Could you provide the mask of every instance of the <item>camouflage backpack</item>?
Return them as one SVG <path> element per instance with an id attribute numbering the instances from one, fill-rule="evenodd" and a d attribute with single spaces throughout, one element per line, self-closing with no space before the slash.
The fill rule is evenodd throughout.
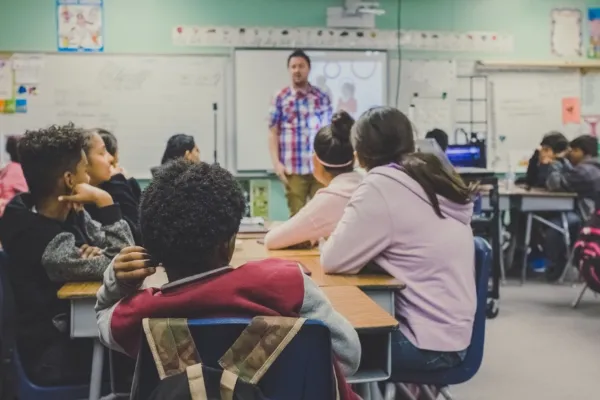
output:
<path id="1" fill-rule="evenodd" d="M 220 369 L 203 365 L 190 332 L 186 319 L 144 319 L 143 328 L 158 371 L 161 382 L 151 395 L 150 400 L 268 400 L 257 385 L 261 379 L 285 348 L 298 333 L 306 320 L 302 318 L 270 317 L 255 317 L 234 343 L 219 360 Z"/>

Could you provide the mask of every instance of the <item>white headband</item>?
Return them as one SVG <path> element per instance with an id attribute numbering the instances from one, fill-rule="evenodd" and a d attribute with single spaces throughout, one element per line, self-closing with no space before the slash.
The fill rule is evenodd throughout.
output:
<path id="1" fill-rule="evenodd" d="M 342 164 L 330 164 L 323 161 L 322 161 L 315 152 L 315 156 L 317 159 L 323 166 L 331 168 L 340 168 L 352 165 L 355 162 L 354 159 L 353 159 L 346 163 Z"/>

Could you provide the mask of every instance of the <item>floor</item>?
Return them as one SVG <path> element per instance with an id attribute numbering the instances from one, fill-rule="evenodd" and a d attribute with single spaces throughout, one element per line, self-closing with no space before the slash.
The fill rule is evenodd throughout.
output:
<path id="1" fill-rule="evenodd" d="M 573 310 L 570 305 L 580 288 L 569 285 L 561 286 L 538 282 L 529 282 L 520 287 L 515 281 L 501 287 L 500 313 L 496 319 L 488 321 L 483 365 L 477 375 L 469 382 L 451 389 L 452 394 L 459 400 L 591 400 L 600 398 L 600 296 L 596 297 L 588 291 L 584 297 L 578 309 Z"/>

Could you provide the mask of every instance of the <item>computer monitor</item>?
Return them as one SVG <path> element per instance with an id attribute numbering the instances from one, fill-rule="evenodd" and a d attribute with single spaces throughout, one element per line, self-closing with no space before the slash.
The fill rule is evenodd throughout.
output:
<path id="1" fill-rule="evenodd" d="M 470 143 L 472 144 L 449 145 L 446 151 L 446 155 L 453 166 L 457 167 L 486 168 L 487 166 L 485 151 L 485 144 Z"/>

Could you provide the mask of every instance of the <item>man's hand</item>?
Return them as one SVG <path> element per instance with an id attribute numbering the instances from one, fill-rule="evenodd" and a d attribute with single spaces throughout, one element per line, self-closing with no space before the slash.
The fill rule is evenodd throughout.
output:
<path id="1" fill-rule="evenodd" d="M 288 186 L 288 180 L 287 178 L 288 172 L 286 168 L 283 163 L 279 162 L 274 165 L 274 171 L 282 183 L 286 186 Z"/>
<path id="2" fill-rule="evenodd" d="M 80 254 L 82 259 L 88 259 L 93 258 L 99 256 L 103 254 L 103 250 L 97 247 L 91 246 L 84 244 L 80 249 Z"/>
<path id="3" fill-rule="evenodd" d="M 88 184 L 77 184 L 73 190 L 73 194 L 65 196 L 59 196 L 58 201 L 71 204 L 74 208 L 86 204 L 94 204 L 100 208 L 112 205 L 113 203 L 112 197 L 105 191 Z"/>
<path id="4" fill-rule="evenodd" d="M 143 247 L 136 246 L 132 247 L 126 247 L 117 255 L 114 261 L 114 269 L 117 280 L 122 281 L 142 281 L 147 277 L 153 275 L 156 271 L 156 264 L 151 259 Z"/>

